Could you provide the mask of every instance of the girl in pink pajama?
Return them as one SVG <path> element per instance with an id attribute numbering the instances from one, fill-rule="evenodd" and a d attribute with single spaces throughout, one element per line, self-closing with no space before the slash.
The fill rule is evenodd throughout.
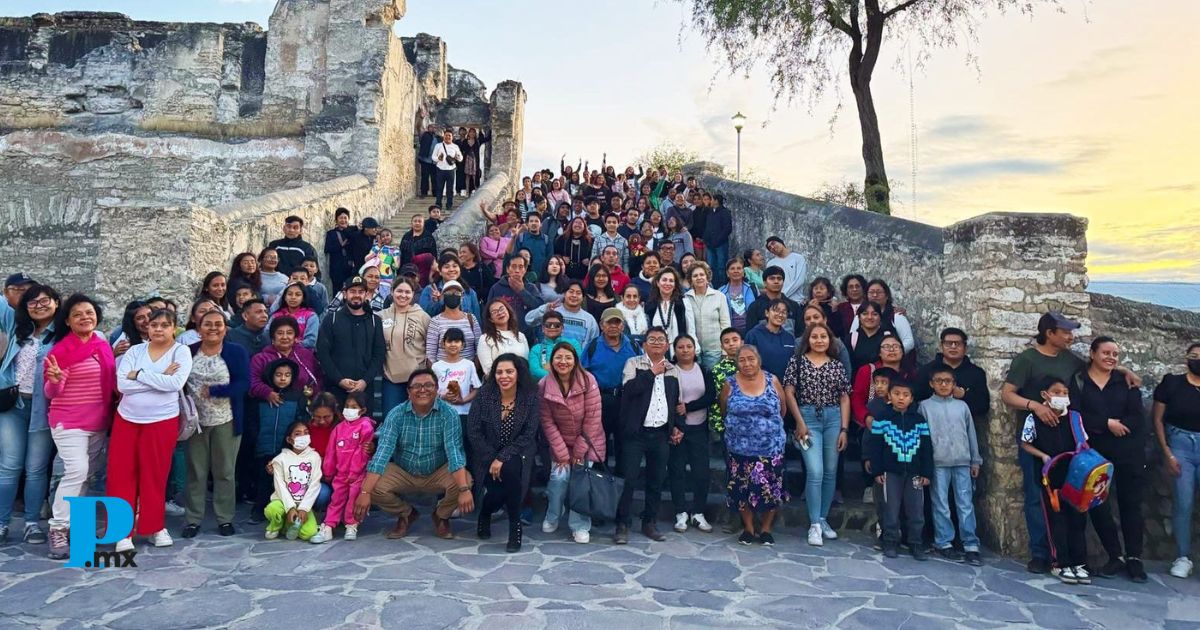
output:
<path id="1" fill-rule="evenodd" d="M 342 420 L 334 426 L 327 445 L 322 467 L 322 476 L 331 480 L 333 492 L 321 526 L 310 542 L 319 544 L 333 539 L 333 529 L 341 522 L 345 523 L 345 540 L 356 540 L 358 522 L 354 515 L 354 502 L 361 490 L 369 460 L 368 447 L 373 440 L 375 428 L 367 410 L 365 396 L 358 392 L 348 394 L 342 413 Z"/>

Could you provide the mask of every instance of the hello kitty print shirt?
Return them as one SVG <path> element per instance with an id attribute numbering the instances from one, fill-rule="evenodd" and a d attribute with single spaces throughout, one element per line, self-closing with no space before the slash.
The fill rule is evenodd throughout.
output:
<path id="1" fill-rule="evenodd" d="M 320 490 L 320 482 L 322 478 L 322 462 L 320 454 L 310 447 L 299 454 L 289 448 L 284 450 L 271 461 L 274 484 L 274 491 L 270 500 L 280 500 L 286 509 L 297 508 L 306 512 L 311 511 Z"/>

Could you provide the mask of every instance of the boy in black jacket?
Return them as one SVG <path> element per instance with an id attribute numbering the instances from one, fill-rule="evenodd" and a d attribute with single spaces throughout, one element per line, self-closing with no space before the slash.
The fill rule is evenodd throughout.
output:
<path id="1" fill-rule="evenodd" d="M 928 424 L 925 419 L 913 406 L 913 389 L 909 383 L 896 378 L 889 387 L 890 408 L 880 417 L 875 418 L 871 426 L 872 438 L 866 448 L 870 469 L 883 489 L 883 550 L 886 557 L 896 559 L 901 535 L 900 514 L 902 507 L 906 516 L 906 524 L 908 532 L 922 532 L 924 525 L 924 487 L 929 485 L 934 470 L 932 446 Z M 912 544 L 912 553 L 915 560 L 926 560 L 927 556 L 922 544 Z"/>

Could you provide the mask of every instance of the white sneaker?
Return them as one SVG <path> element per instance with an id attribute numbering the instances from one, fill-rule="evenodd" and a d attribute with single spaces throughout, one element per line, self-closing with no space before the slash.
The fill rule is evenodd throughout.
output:
<path id="1" fill-rule="evenodd" d="M 691 515 L 691 521 L 701 532 L 712 532 L 713 528 L 711 524 L 708 523 L 704 515 L 699 513 Z"/>
<path id="2" fill-rule="evenodd" d="M 819 523 L 810 526 L 808 533 L 807 540 L 808 544 L 814 546 L 823 546 L 824 538 L 823 540 L 822 529 Z"/>
<path id="3" fill-rule="evenodd" d="M 155 533 L 151 536 L 151 543 L 156 547 L 167 547 L 173 545 L 173 541 L 167 529 L 165 528 Z"/>
<path id="4" fill-rule="evenodd" d="M 828 523 L 826 519 L 821 519 L 819 523 L 820 525 L 822 534 L 825 539 L 834 540 L 838 538 L 838 534 Z"/>
<path id="5" fill-rule="evenodd" d="M 685 532 L 688 528 L 688 521 L 689 515 L 685 512 L 676 513 L 676 520 L 674 526 L 674 531 L 681 533 Z"/>
<path id="6" fill-rule="evenodd" d="M 168 500 L 165 505 L 165 513 L 169 516 L 177 517 L 184 516 L 186 512 L 185 508 L 173 500 Z"/>
<path id="7" fill-rule="evenodd" d="M 590 542 L 590 532 L 585 530 L 576 530 L 572 535 L 575 542 L 581 544 L 586 544 Z"/>
<path id="8" fill-rule="evenodd" d="M 132 538 L 133 537 L 127 537 L 117 542 L 115 549 L 118 552 L 132 551 L 135 547 Z"/>
<path id="9" fill-rule="evenodd" d="M 358 533 L 357 529 L 358 525 L 351 525 L 347 524 L 349 525 L 345 525 L 344 540 L 353 541 L 357 539 L 357 535 Z"/>
<path id="10" fill-rule="evenodd" d="M 322 524 L 318 529 L 318 530 L 309 540 L 310 543 L 315 544 L 321 544 L 333 539 L 333 531 L 329 526 Z"/>
<path id="11" fill-rule="evenodd" d="M 264 535 L 266 540 L 274 540 L 278 538 L 281 532 L 278 530 L 267 529 Z"/>
<path id="12" fill-rule="evenodd" d="M 544 520 L 542 524 L 542 531 L 547 534 L 556 532 L 559 526 L 558 522 L 554 522 L 546 520 Z"/>
<path id="13" fill-rule="evenodd" d="M 862 502 L 865 504 L 873 504 L 873 487 L 869 486 L 863 492 Z"/>
<path id="14" fill-rule="evenodd" d="M 1186 578 L 1190 576 L 1193 570 L 1193 564 L 1188 557 L 1179 557 L 1174 561 L 1169 570 L 1169 574 L 1178 578 Z"/>
<path id="15" fill-rule="evenodd" d="M 1073 567 L 1062 567 L 1064 568 L 1054 567 L 1051 572 L 1060 579 L 1063 583 L 1070 584 L 1077 584 L 1078 582 Z"/>
<path id="16" fill-rule="evenodd" d="M 1077 583 L 1082 584 L 1091 584 L 1092 580 L 1089 572 L 1085 565 L 1080 565 L 1073 568 L 1073 570 Z"/>

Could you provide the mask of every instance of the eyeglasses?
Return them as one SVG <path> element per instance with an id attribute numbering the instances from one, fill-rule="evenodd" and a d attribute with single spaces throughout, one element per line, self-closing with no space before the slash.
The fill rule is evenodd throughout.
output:
<path id="1" fill-rule="evenodd" d="M 53 301 L 50 297 L 40 297 L 42 298 L 35 299 L 28 302 L 27 305 L 34 308 L 46 308 L 52 305 Z"/>
<path id="2" fill-rule="evenodd" d="M 434 383 L 425 383 L 417 384 L 409 383 L 409 390 L 425 390 L 436 389 L 437 385 Z"/>
<path id="3" fill-rule="evenodd" d="M 945 385 L 946 384 L 953 384 L 954 380 L 950 378 L 936 378 L 931 380 L 935 384 Z"/>
<path id="4" fill-rule="evenodd" d="M 543 328 L 550 330 L 562 329 L 563 325 L 562 323 L 554 322 L 547 322 L 543 324 Z"/>
<path id="5" fill-rule="evenodd" d="M 647 338 L 644 343 L 663 344 L 667 344 L 667 339 L 660 337 L 655 337 L 651 338 Z"/>
<path id="6" fill-rule="evenodd" d="M 949 340 L 943 340 L 942 345 L 946 347 L 961 347 L 965 345 L 963 341 Z"/>

